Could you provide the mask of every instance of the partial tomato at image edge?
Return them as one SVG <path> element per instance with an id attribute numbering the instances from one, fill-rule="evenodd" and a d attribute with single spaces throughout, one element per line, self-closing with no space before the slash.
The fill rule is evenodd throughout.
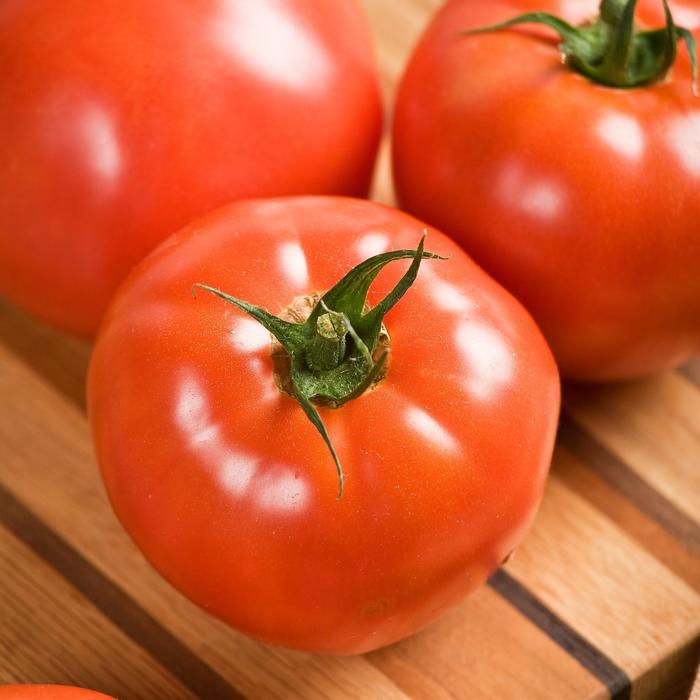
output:
<path id="1" fill-rule="evenodd" d="M 28 311 L 67 331 L 92 337 L 112 293 L 134 265 L 168 235 L 209 210 L 236 199 L 309 193 L 363 196 L 367 194 L 382 126 L 382 108 L 370 27 L 357 0 L 311 3 L 300 0 L 209 0 L 193 3 L 174 3 L 167 0 L 68 0 L 58 3 L 32 1 L 4 3 L 0 15 L 0 52 L 4 61 L 0 86 L 0 152 L 4 161 L 0 177 L 0 292 Z"/>
<path id="2" fill-rule="evenodd" d="M 588 382 L 627 379 L 674 367 L 700 352 L 700 102 L 695 90 L 688 46 L 698 35 L 699 0 L 669 2 L 677 28 L 672 39 L 659 40 L 668 21 L 661 0 L 640 0 L 635 11 L 638 28 L 660 28 L 648 45 L 640 34 L 632 41 L 626 68 L 599 57 L 617 50 L 600 37 L 621 36 L 627 24 L 609 17 L 635 6 L 622 0 L 606 0 L 601 6 L 608 19 L 591 25 L 598 15 L 598 0 L 563 3 L 556 0 L 491 2 L 487 0 L 452 0 L 443 7 L 426 30 L 402 78 L 394 111 L 392 164 L 401 207 L 452 235 L 472 257 L 519 299 L 532 314 L 549 341 L 564 377 Z M 492 27 L 535 10 L 552 13 L 569 22 L 568 26 L 548 17 L 549 26 L 533 23 L 531 14 L 509 27 Z"/>

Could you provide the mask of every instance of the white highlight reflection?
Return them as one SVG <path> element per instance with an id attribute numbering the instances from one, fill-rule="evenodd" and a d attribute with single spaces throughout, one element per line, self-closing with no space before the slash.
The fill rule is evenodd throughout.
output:
<path id="1" fill-rule="evenodd" d="M 306 258 L 301 246 L 297 243 L 286 243 L 281 245 L 278 254 L 278 259 L 283 272 L 291 283 L 299 287 L 306 287 L 308 284 L 308 268 Z"/>
<path id="2" fill-rule="evenodd" d="M 404 417 L 407 424 L 419 433 L 436 447 L 452 454 L 457 454 L 459 451 L 459 443 L 443 426 L 425 411 L 417 407 L 410 407 L 405 412 Z"/>
<path id="3" fill-rule="evenodd" d="M 246 364 L 251 374 L 255 375 L 258 386 L 259 392 L 256 397 L 259 402 L 269 403 L 279 400 L 280 396 L 280 392 L 276 387 L 270 368 L 270 362 L 268 358 L 264 360 L 259 357 L 254 357 Z M 269 335 L 267 343 L 269 344 Z"/>
<path id="4" fill-rule="evenodd" d="M 558 16 L 566 17 L 568 22 L 574 25 L 583 24 L 585 21 L 594 19 L 597 16 L 598 6 L 597 2 L 591 2 L 587 7 L 587 3 L 580 0 L 561 0 L 559 9 L 553 12 Z"/>
<path id="5" fill-rule="evenodd" d="M 236 319 L 231 331 L 231 343 L 244 352 L 248 352 L 253 353 L 270 347 L 271 341 L 270 333 L 261 325 L 255 320 L 248 318 Z"/>
<path id="6" fill-rule="evenodd" d="M 603 141 L 618 153 L 632 160 L 639 160 L 644 151 L 645 145 L 643 133 L 638 121 L 631 116 L 619 113 L 611 112 L 602 117 L 597 125 L 597 133 Z"/>
<path id="7" fill-rule="evenodd" d="M 443 311 L 458 313 L 465 313 L 477 309 L 478 305 L 460 289 L 451 283 L 439 278 L 434 272 L 430 271 L 428 266 L 421 267 L 421 274 L 430 279 L 429 280 L 429 293 L 435 305 Z"/>
<path id="8" fill-rule="evenodd" d="M 361 237 L 357 245 L 358 252 L 363 259 L 378 255 L 387 251 L 389 244 L 389 239 L 387 235 L 383 233 L 367 233 Z"/>
<path id="9" fill-rule="evenodd" d="M 329 79 L 331 68 L 325 48 L 313 34 L 296 19 L 287 2 L 280 0 L 245 0 L 220 0 L 216 4 L 218 11 L 212 23 L 212 37 L 218 46 L 237 60 L 242 61 L 256 76 L 295 91 L 306 90 L 315 86 L 322 88 Z"/>
<path id="10" fill-rule="evenodd" d="M 500 333 L 490 326 L 479 321 L 464 321 L 458 325 L 455 336 L 457 347 L 467 364 L 466 373 L 466 387 L 470 393 L 480 399 L 485 400 L 489 399 L 500 390 L 501 386 L 508 383 L 512 376 L 514 368 L 514 357 Z"/>
<path id="11" fill-rule="evenodd" d="M 668 134 L 670 146 L 677 156 L 682 167 L 690 174 L 694 176 L 700 176 L 700 112 L 696 111 L 679 117 L 671 122 Z"/>
<path id="12" fill-rule="evenodd" d="M 674 23 L 678 26 L 683 26 L 693 30 L 697 29 L 700 25 L 700 10 L 690 7 L 682 5 L 678 5 L 673 7 L 673 15 Z"/>
<path id="13" fill-rule="evenodd" d="M 79 129 L 86 148 L 88 162 L 95 175 L 109 185 L 113 184 L 120 175 L 122 163 L 122 157 L 117 136 L 113 124 L 104 110 L 95 105 L 84 108 L 80 115 L 79 124 Z"/>
<path id="14" fill-rule="evenodd" d="M 225 489 L 231 493 L 237 495 L 242 495 L 247 489 L 256 471 L 259 461 L 258 459 L 241 453 L 234 453 L 230 451 L 226 458 L 222 461 L 219 472 L 220 482 Z"/>
<path id="15" fill-rule="evenodd" d="M 177 389 L 175 420 L 181 431 L 188 439 L 189 445 L 207 465 L 222 487 L 233 496 L 251 495 L 250 490 L 255 487 L 252 496 L 259 506 L 267 510 L 294 510 L 303 506 L 307 498 L 307 487 L 303 479 L 298 479 L 289 467 L 282 465 L 273 465 L 265 475 L 258 479 L 254 478 L 261 467 L 261 458 L 229 445 L 222 438 L 221 426 L 213 421 L 207 404 L 205 388 L 195 376 L 187 376 Z"/>
<path id="16" fill-rule="evenodd" d="M 193 379 L 187 379 L 180 384 L 176 406 L 176 419 L 178 424 L 188 438 L 191 447 L 198 447 L 200 443 L 212 442 L 218 441 L 220 428 L 209 420 L 209 414 L 203 394 L 198 382 Z"/>
<path id="17" fill-rule="evenodd" d="M 297 507 L 305 501 L 306 488 L 303 480 L 296 478 L 290 470 L 285 469 L 283 473 L 276 475 L 269 475 L 264 478 L 260 487 L 259 501 L 260 505 L 269 510 L 285 510 Z"/>
<path id="18" fill-rule="evenodd" d="M 521 199 L 521 209 L 539 218 L 550 218 L 558 211 L 561 199 L 559 191 L 555 185 L 545 181 L 541 181 L 532 184 L 523 193 Z"/>
<path id="19" fill-rule="evenodd" d="M 518 209 L 523 213 L 539 219 L 547 220 L 557 216 L 563 204 L 564 198 L 560 187 L 553 181 L 545 179 L 533 180 L 532 176 L 520 165 L 511 163 L 504 168 L 497 183 L 499 196 L 505 203 Z"/>

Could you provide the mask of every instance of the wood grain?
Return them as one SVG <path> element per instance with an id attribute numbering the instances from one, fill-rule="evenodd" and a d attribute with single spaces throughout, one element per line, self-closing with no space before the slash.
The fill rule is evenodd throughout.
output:
<path id="1" fill-rule="evenodd" d="M 3 525 L 47 563 L 97 608 L 110 618 L 115 625 L 163 665 L 169 668 L 196 696 L 238 699 L 242 697 L 175 637 L 167 632 L 154 618 L 136 604 L 117 586 L 92 566 L 7 491 L 0 486 L 0 512 Z"/>
<path id="2" fill-rule="evenodd" d="M 700 388 L 679 373 L 667 373 L 657 377 L 605 387 L 570 387 L 565 407 L 572 418 L 660 494 L 673 503 L 690 519 L 697 521 L 700 510 L 700 489 L 698 485 L 698 471 L 700 467 L 700 427 L 697 422 L 700 411 Z"/>
<path id="3" fill-rule="evenodd" d="M 659 662 L 679 647 L 689 645 L 700 633 L 700 595 L 677 577 L 586 500 L 571 490 L 557 475 L 556 466 L 547 486 L 547 495 L 535 525 L 527 540 L 506 568 L 519 580 L 538 593 L 544 602 L 574 628 L 633 677 L 641 676 L 651 661 Z"/>
<path id="4" fill-rule="evenodd" d="M 415 637 L 363 657 L 331 659 L 259 645 L 212 619 L 173 590 L 147 564 L 129 540 L 109 509 L 94 461 L 84 409 L 84 381 L 90 347 L 32 320 L 6 302 L 0 304 L 0 682 L 68 682 L 96 688 L 127 700 L 175 698 L 378 698 L 382 700 L 469 698 L 568 699 L 619 698 L 687 698 L 700 653 L 700 359 L 675 372 L 610 387 L 565 386 L 565 408 L 550 482 L 534 530 L 514 558 L 479 591 Z M 383 90 L 388 104 L 407 56 L 439 0 L 363 0 L 376 32 Z M 373 192 L 374 199 L 392 203 L 388 142 L 384 141 Z"/>
<path id="5" fill-rule="evenodd" d="M 525 617 L 502 596 L 486 586 L 426 630 L 399 644 L 373 653 L 369 657 L 377 666 L 396 681 L 412 698 L 428 699 L 457 698 L 542 698 L 544 677 L 550 697 L 562 700 L 584 698 L 608 698 L 604 685 L 582 667 L 580 663 Z"/>
<path id="6" fill-rule="evenodd" d="M 34 554 L 6 530 L 0 527 L 0 620 L 0 681 L 18 683 L 44 681 L 59 682 L 68 684 L 81 682 L 106 693 L 119 693 L 134 699 L 148 699 L 164 693 L 173 700 L 188 700 L 196 697 L 163 668 L 138 644 L 131 641 L 49 565 Z"/>
<path id="7" fill-rule="evenodd" d="M 594 507 L 620 527 L 642 547 L 697 591 L 700 591 L 700 566 L 698 562 L 698 553 L 694 545 L 695 535 L 685 536 L 688 529 L 686 519 L 675 517 L 678 513 L 673 506 L 642 482 L 623 464 L 624 472 L 620 473 L 621 465 L 607 453 L 599 454 L 599 447 L 596 443 L 593 451 L 583 448 L 581 442 L 585 439 L 587 448 L 594 444 L 589 437 L 574 431 L 564 422 L 560 429 L 560 438 L 555 459 L 556 474 L 575 492 L 582 496 Z M 583 457 L 575 456 L 580 450 L 584 453 Z"/>

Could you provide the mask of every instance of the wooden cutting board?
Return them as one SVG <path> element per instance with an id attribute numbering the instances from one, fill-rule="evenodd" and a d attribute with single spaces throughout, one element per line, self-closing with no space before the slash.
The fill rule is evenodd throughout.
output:
<path id="1" fill-rule="evenodd" d="M 96 471 L 84 409 L 84 378 L 90 347 L 33 321 L 7 303 L 0 303 L 0 682 L 67 682 L 97 689 L 126 700 L 261 698 L 498 699 L 687 698 L 700 652 L 700 360 L 676 372 L 611 387 L 565 387 L 565 405 L 552 473 L 540 514 L 527 541 L 487 585 L 424 632 L 389 648 L 358 658 L 328 658 L 277 649 L 251 641 L 205 615 L 169 587 L 144 561 L 113 517 Z M 364 0 L 376 30 L 385 92 L 391 96 L 406 55 L 438 0 Z M 375 188 L 376 199 L 392 201 L 385 145 Z"/>

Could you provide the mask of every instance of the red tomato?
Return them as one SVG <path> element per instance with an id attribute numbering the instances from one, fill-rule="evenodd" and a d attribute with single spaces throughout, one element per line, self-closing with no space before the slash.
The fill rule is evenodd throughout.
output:
<path id="1" fill-rule="evenodd" d="M 304 193 L 364 194 L 367 190 L 381 128 L 381 107 L 370 33 L 357 1 L 309 2 L 305 0 L 200 0 L 196 2 L 125 0 L 12 0 L 0 3 L 0 161 L 0 291 L 33 312 L 69 331 L 92 335 L 113 291 L 133 265 L 168 235 L 208 210 L 237 198 Z"/>
<path id="2" fill-rule="evenodd" d="M 676 365 L 700 351 L 700 102 L 693 94 L 687 49 L 679 42 L 677 59 L 666 80 L 643 87 L 616 89 L 598 85 L 563 64 L 553 31 L 533 25 L 462 37 L 459 32 L 489 25 L 535 10 L 552 12 L 577 25 L 597 14 L 597 1 L 513 0 L 451 0 L 435 18 L 413 56 L 400 87 L 394 120 L 394 168 L 399 200 L 407 210 L 450 233 L 483 267 L 517 296 L 532 313 L 548 339 L 564 376 L 585 380 L 609 380 L 636 376 Z M 672 2 L 676 22 L 692 29 L 700 25 L 700 1 Z M 663 7 L 660 0 L 640 0 L 637 17 L 646 26 L 663 26 Z"/>
<path id="3" fill-rule="evenodd" d="M 192 283 L 205 283 L 277 313 L 299 296 L 330 289 L 349 269 L 374 254 L 415 247 L 425 225 L 405 214 L 364 200 L 312 197 L 246 202 L 223 208 L 172 237 L 141 263 L 117 294 L 104 320 L 91 363 L 88 384 L 89 414 L 104 481 L 117 516 L 155 567 L 193 601 L 242 631 L 275 644 L 329 653 L 358 653 L 385 645 L 416 631 L 485 580 L 524 535 L 539 503 L 550 459 L 559 406 L 558 375 L 551 354 L 535 324 L 522 307 L 443 234 L 429 229 L 429 249 L 450 259 L 423 261 L 415 284 L 384 319 L 392 341 L 388 374 L 378 387 L 336 409 L 318 407 L 345 472 L 345 489 L 340 499 L 336 472 L 326 447 L 298 404 L 275 387 L 269 332 L 231 305 L 201 290 L 193 297 Z M 387 294 L 407 267 L 398 261 L 381 271 L 367 298 L 372 307 Z"/>
<path id="4" fill-rule="evenodd" d="M 74 687 L 59 685 L 6 685 L 0 687 L 0 699 L 5 700 L 114 700 L 113 698 L 97 692 Z"/>

